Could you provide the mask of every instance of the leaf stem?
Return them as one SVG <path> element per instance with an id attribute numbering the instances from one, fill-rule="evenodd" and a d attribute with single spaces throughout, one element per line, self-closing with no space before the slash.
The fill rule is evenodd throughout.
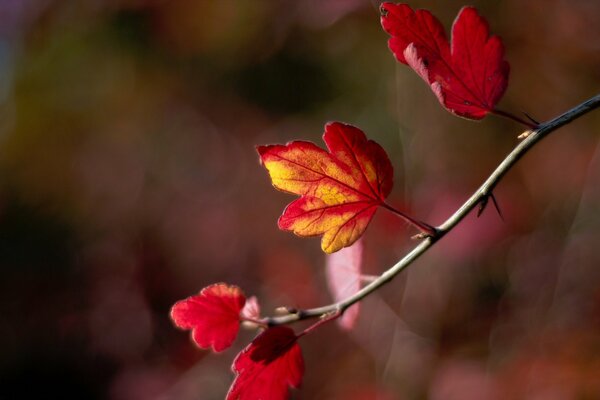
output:
<path id="1" fill-rule="evenodd" d="M 297 335 L 297 339 L 305 335 L 309 334 L 317 328 L 324 324 L 334 320 L 338 318 L 342 315 L 342 311 L 340 309 L 336 309 L 326 314 L 323 314 L 319 320 L 305 329 Z"/>
<path id="2" fill-rule="evenodd" d="M 414 226 L 420 230 L 420 231 L 428 236 L 436 236 L 437 232 L 436 228 L 426 223 L 419 220 L 413 218 L 390 205 L 384 202 L 380 205 L 398 216 L 410 224 Z"/>
<path id="3" fill-rule="evenodd" d="M 406 255 L 377 278 L 352 295 L 338 302 L 320 307 L 303 310 L 297 310 L 293 314 L 265 318 L 263 322 L 271 326 L 285 324 L 316 317 L 321 317 L 329 313 L 337 313 L 342 314 L 348 307 L 364 298 L 392 280 L 395 276 L 409 266 L 458 224 L 479 204 L 491 195 L 492 191 L 511 168 L 538 142 L 552 132 L 584 115 L 600 106 L 600 93 L 549 121 L 541 124 L 536 128 L 512 150 L 484 182 L 459 209 L 455 212 L 443 223 L 435 228 L 436 235 L 426 237 Z M 403 218 L 412 220 L 401 213 Z M 391 207 L 387 207 L 391 211 L 395 211 Z M 321 324 L 317 323 L 315 327 Z"/>
<path id="4" fill-rule="evenodd" d="M 504 111 L 499 109 L 493 109 L 490 113 L 515 121 L 526 126 L 531 129 L 537 129 L 540 125 L 534 123 L 521 118 L 509 112 Z"/>

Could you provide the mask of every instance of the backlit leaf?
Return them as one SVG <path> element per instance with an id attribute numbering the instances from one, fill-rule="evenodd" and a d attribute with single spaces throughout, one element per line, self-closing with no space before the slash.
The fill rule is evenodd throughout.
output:
<path id="1" fill-rule="evenodd" d="M 236 377 L 227 395 L 226 400 L 283 400 L 289 397 L 289 387 L 298 388 L 301 384 L 304 371 L 304 363 L 300 347 L 297 343 L 297 337 L 292 329 L 284 326 L 277 326 L 268 329 L 255 338 L 246 348 L 239 353 L 233 363 L 232 369 Z"/>
<path id="2" fill-rule="evenodd" d="M 220 352 L 231 346 L 237 335 L 240 324 L 240 313 L 244 306 L 246 299 L 240 288 L 222 283 L 217 283 L 202 289 L 199 294 L 177 302 L 171 309 L 171 318 L 179 328 L 192 330 L 192 338 L 197 345 L 202 348 L 211 348 L 216 352 Z"/>
<path id="3" fill-rule="evenodd" d="M 280 229 L 291 231 L 300 236 L 310 236 L 323 235 L 321 246 L 326 253 L 332 253 L 352 244 L 364 233 L 378 206 L 383 205 L 392 188 L 393 182 L 393 169 L 388 157 L 380 145 L 368 139 L 361 130 L 353 126 L 337 122 L 326 124 L 323 139 L 327 146 L 329 153 L 310 142 L 300 141 L 291 142 L 286 145 L 270 145 L 257 147 L 262 162 L 270 174 L 273 186 L 280 190 L 302 196 L 288 205 L 278 222 Z"/>
<path id="4" fill-rule="evenodd" d="M 361 270 L 362 264 L 363 240 L 359 240 L 351 246 L 343 249 L 335 253 L 326 256 L 326 280 L 335 302 L 338 302 L 354 294 L 360 289 L 362 277 Z M 353 327 L 359 312 L 360 303 L 356 303 L 347 309 L 342 316 L 337 320 L 340 326 L 345 329 L 350 329 Z"/>
<path id="5" fill-rule="evenodd" d="M 452 44 L 448 42 L 442 25 L 429 11 L 423 10 L 414 11 L 406 4 L 385 3 L 381 4 L 381 22 L 385 31 L 392 36 L 388 42 L 389 47 L 399 62 L 409 65 L 429 84 L 443 106 L 451 112 L 470 119 L 480 119 L 490 112 L 494 111 L 496 104 L 504 93 L 508 83 L 509 65 L 504 59 L 504 47 L 498 36 L 489 36 L 489 26 L 473 7 L 462 7 L 452 27 Z"/>
<path id="6" fill-rule="evenodd" d="M 260 306 L 256 297 L 257 296 L 252 296 L 247 299 L 245 304 L 243 308 L 240 313 L 241 318 L 244 319 L 258 320 L 261 318 L 260 315 L 261 309 L 260 311 Z"/>

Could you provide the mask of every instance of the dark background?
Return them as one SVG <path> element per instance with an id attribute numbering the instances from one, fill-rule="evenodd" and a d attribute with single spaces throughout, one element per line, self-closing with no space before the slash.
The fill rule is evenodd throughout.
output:
<path id="1" fill-rule="evenodd" d="M 395 187 L 390 201 L 433 225 L 442 222 L 469 196 L 516 143 L 522 126 L 492 116 L 478 123 L 457 118 L 442 109 L 428 87 L 410 69 L 394 61 L 380 25 L 377 0 L 310 0 L 300 1 L 0 0 L 0 399 L 65 398 L 128 400 L 223 398 L 232 379 L 229 363 L 255 333 L 243 331 L 233 348 L 218 356 L 194 348 L 187 333 L 174 329 L 167 315 L 173 303 L 216 281 L 240 285 L 248 295 L 257 295 L 266 314 L 281 305 L 308 307 L 329 303 L 318 239 L 298 239 L 277 229 L 275 220 L 292 197 L 273 190 L 253 146 L 302 138 L 319 143 L 325 121 L 338 120 L 357 125 L 387 150 L 395 167 Z M 505 178 L 495 192 L 506 218 L 503 223 L 491 208 L 479 220 L 472 215 L 400 277 L 365 302 L 355 330 L 346 333 L 333 324 L 301 340 L 307 367 L 303 389 L 293 393 L 297 399 L 594 399 L 600 394 L 600 151 L 598 145 L 600 112 L 593 113 L 558 131 L 535 148 Z M 503 39 L 512 69 L 509 88 L 498 106 L 518 114 L 523 110 L 543 121 L 596 94 L 600 86 L 600 2 L 580 0 L 472 1 Z M 365 235 L 365 269 L 372 273 L 384 271 L 413 246 L 413 230 L 381 210 Z M 448 28 L 463 3 L 453 1 L 412 1 L 411 6 L 429 8 Z"/>

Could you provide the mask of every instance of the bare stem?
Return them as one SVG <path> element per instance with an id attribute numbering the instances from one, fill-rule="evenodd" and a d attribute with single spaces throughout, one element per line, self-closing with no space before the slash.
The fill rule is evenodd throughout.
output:
<path id="1" fill-rule="evenodd" d="M 425 238 L 406 255 L 378 277 L 354 294 L 338 302 L 313 309 L 300 310 L 288 315 L 264 318 L 263 322 L 271 326 L 285 324 L 316 317 L 320 317 L 329 313 L 343 313 L 348 307 L 364 298 L 392 280 L 395 276 L 411 264 L 458 224 L 465 216 L 479 204 L 490 196 L 493 190 L 503 177 L 530 148 L 550 133 L 567 124 L 600 106 L 600 93 L 550 121 L 541 124 L 536 128 L 512 150 L 500 164 L 485 181 L 457 211 L 435 229 L 436 234 Z"/>

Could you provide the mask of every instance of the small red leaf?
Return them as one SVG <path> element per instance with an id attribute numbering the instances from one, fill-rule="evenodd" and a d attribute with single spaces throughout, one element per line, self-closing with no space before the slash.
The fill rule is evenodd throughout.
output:
<path id="1" fill-rule="evenodd" d="M 246 299 L 240 288 L 222 283 L 217 283 L 202 289 L 199 294 L 177 302 L 171 309 L 171 317 L 177 327 L 184 329 L 191 329 L 194 342 L 201 348 L 211 348 L 216 352 L 220 352 L 231 346 L 237 335 L 240 323 L 240 312 L 244 306 Z"/>
<path id="2" fill-rule="evenodd" d="M 361 273 L 362 262 L 363 240 L 359 240 L 351 246 L 343 249 L 335 253 L 326 256 L 326 279 L 331 293 L 335 301 L 338 302 L 356 293 L 360 288 L 362 276 Z M 341 318 L 337 320 L 341 327 L 348 330 L 353 327 L 359 313 L 359 303 L 356 303 L 346 310 Z"/>
<path id="3" fill-rule="evenodd" d="M 504 59 L 504 47 L 498 36 L 489 36 L 489 26 L 473 7 L 463 7 L 452 26 L 452 44 L 448 42 L 442 24 L 427 10 L 413 10 L 406 4 L 385 3 L 381 5 L 382 17 L 381 22 L 384 30 L 392 36 L 388 42 L 389 47 L 399 62 L 409 65 L 429 84 L 443 106 L 451 112 L 463 117 L 473 119 L 482 119 L 488 113 L 494 110 L 496 104 L 505 92 L 508 83 L 509 65 Z"/>
<path id="4" fill-rule="evenodd" d="M 276 326 L 263 332 L 258 336 L 243 350 L 239 353 L 233 363 L 232 369 L 236 377 L 227 395 L 226 400 L 283 400 L 288 398 L 289 394 L 288 387 L 298 388 L 301 384 L 304 371 L 304 363 L 300 347 L 297 343 L 297 337 L 292 329 L 284 326 Z"/>
<path id="5" fill-rule="evenodd" d="M 257 146 L 262 162 L 268 171 L 275 189 L 302 196 L 288 205 L 279 220 L 279 228 L 290 231 L 300 236 L 313 236 L 322 235 L 322 249 L 327 253 L 332 253 L 352 244 L 364 233 L 378 206 L 383 205 L 392 188 L 393 180 L 393 169 L 388 157 L 382 147 L 372 140 L 368 140 L 361 130 L 353 126 L 337 122 L 326 124 L 323 138 L 329 151 L 328 152 L 309 142 L 297 141 L 282 145 Z"/>

